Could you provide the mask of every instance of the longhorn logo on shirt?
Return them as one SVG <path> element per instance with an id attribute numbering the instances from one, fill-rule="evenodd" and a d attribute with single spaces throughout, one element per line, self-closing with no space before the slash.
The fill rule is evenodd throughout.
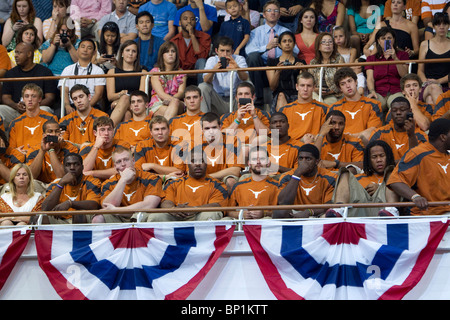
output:
<path id="1" fill-rule="evenodd" d="M 313 111 L 309 111 L 305 113 L 303 113 L 295 112 L 302 118 L 302 122 L 305 118 L 305 116 L 309 113 Z"/>
<path id="2" fill-rule="evenodd" d="M 78 196 L 71 197 L 66 194 L 64 195 L 71 201 L 75 201 L 77 197 Z"/>
<path id="3" fill-rule="evenodd" d="M 29 130 L 30 130 L 31 134 L 34 135 L 34 131 L 40 126 L 40 122 L 37 126 L 33 127 L 23 126 L 26 128 Z"/>
<path id="4" fill-rule="evenodd" d="M 249 118 L 242 118 L 243 123 L 246 124 L 249 119 L 250 121 L 251 117 L 247 117 Z"/>
<path id="5" fill-rule="evenodd" d="M 307 197 L 308 195 L 309 197 L 309 193 L 317 186 L 314 186 L 310 188 L 304 188 L 302 185 L 301 187 L 305 192 Z"/>
<path id="6" fill-rule="evenodd" d="M 184 122 L 182 123 L 185 124 L 188 129 L 188 131 L 190 131 L 192 126 L 196 123 L 194 122 L 193 124 L 189 124 Z"/>
<path id="7" fill-rule="evenodd" d="M 133 192 L 129 194 L 125 194 L 127 193 L 123 192 L 124 195 L 127 199 L 127 201 L 131 201 L 130 200 L 134 193 L 136 193 L 136 191 Z"/>
<path id="8" fill-rule="evenodd" d="M 446 175 L 447 173 L 447 168 L 449 164 L 447 163 L 445 166 L 439 163 L 437 164 L 442 168 L 445 173 Z"/>
<path id="9" fill-rule="evenodd" d="M 270 154 L 276 161 L 276 163 L 279 163 L 279 159 L 284 155 L 287 153 L 280 154 L 282 155 L 277 156 L 271 153 Z"/>
<path id="10" fill-rule="evenodd" d="M 112 157 L 110 157 L 106 159 L 104 159 L 99 156 L 97 157 L 103 162 L 105 167 L 107 166 L 108 162 L 111 158 Z"/>
<path id="11" fill-rule="evenodd" d="M 351 115 L 352 119 L 354 119 L 355 115 L 360 111 L 363 109 L 360 109 L 355 112 L 351 112 L 347 110 L 344 111 L 348 113 Z"/>
<path id="12" fill-rule="evenodd" d="M 336 154 L 333 154 L 329 152 L 327 153 L 332 156 L 335 160 L 338 160 L 338 158 L 340 155 L 340 153 Z"/>
<path id="13" fill-rule="evenodd" d="M 52 167 L 51 163 L 50 163 L 46 161 L 45 161 L 48 166 L 50 167 L 50 171 L 53 171 L 53 167 Z"/>
<path id="14" fill-rule="evenodd" d="M 160 164 L 160 165 L 164 165 L 165 160 L 169 157 L 168 156 L 162 159 L 161 159 L 157 156 L 155 154 L 155 157 L 158 161 Z"/>
<path id="15" fill-rule="evenodd" d="M 247 189 L 250 191 L 254 194 L 256 200 L 257 199 L 258 199 L 259 194 L 260 194 L 265 191 L 266 187 L 262 190 L 260 191 L 254 191 L 251 189 Z"/>
<path id="16" fill-rule="evenodd" d="M 217 160 L 219 159 L 220 155 L 215 158 L 211 158 L 207 157 L 207 159 L 210 163 L 211 161 L 211 165 L 214 167 Z"/>
<path id="17" fill-rule="evenodd" d="M 143 129 L 145 128 L 145 126 L 141 128 L 137 130 L 136 130 L 132 128 L 128 128 L 133 131 L 136 137 L 137 137 L 139 132 Z"/>
<path id="18" fill-rule="evenodd" d="M 199 190 L 199 188 L 204 186 L 205 185 L 196 186 L 198 187 L 193 187 L 189 185 L 185 185 L 188 187 L 195 193 L 198 188 Z"/>

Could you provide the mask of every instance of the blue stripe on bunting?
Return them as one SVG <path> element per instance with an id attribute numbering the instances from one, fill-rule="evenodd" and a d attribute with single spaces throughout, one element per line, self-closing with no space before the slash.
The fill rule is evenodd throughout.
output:
<path id="1" fill-rule="evenodd" d="M 89 246 L 92 240 L 92 236 L 89 236 L 90 231 L 74 231 L 74 250 L 70 253 L 74 262 L 81 264 L 92 274 L 102 281 L 110 290 L 118 287 L 122 290 L 134 290 L 138 287 L 152 288 L 152 281 L 176 270 L 180 267 L 185 260 L 191 248 L 197 244 L 195 237 L 195 232 L 194 227 L 187 227 L 183 228 L 174 228 L 174 236 L 176 241 L 176 245 L 169 245 L 166 250 L 158 266 L 144 266 L 141 268 L 130 268 L 120 269 L 108 260 L 104 260 L 98 261 L 94 254 Z"/>
<path id="2" fill-rule="evenodd" d="M 362 287 L 365 280 L 366 280 L 374 274 L 369 267 L 378 266 L 380 271 L 380 278 L 385 280 L 395 265 L 403 251 L 408 249 L 408 226 L 405 224 L 389 225 L 387 231 L 388 244 L 380 247 L 371 263 L 367 264 L 356 262 L 356 265 L 336 265 L 330 266 L 328 262 L 322 264 L 316 261 L 302 246 L 302 240 L 303 226 L 282 226 L 282 239 L 280 253 L 304 279 L 308 278 L 316 280 L 322 287 L 328 284 L 334 284 L 338 288 L 342 286 L 347 286 Z"/>

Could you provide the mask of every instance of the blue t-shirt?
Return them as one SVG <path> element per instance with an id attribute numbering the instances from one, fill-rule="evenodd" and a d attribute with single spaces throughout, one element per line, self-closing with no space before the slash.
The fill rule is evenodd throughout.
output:
<path id="1" fill-rule="evenodd" d="M 154 4 L 150 1 L 140 6 L 139 11 L 140 12 L 146 11 L 152 14 L 154 21 L 154 25 L 152 30 L 152 34 L 157 37 L 164 38 L 169 31 L 168 26 L 168 21 L 174 21 L 177 13 L 177 7 L 172 3 L 164 0 L 159 4 Z"/>
<path id="2" fill-rule="evenodd" d="M 152 35 L 152 39 L 148 40 L 141 40 L 139 37 L 134 40 L 138 45 L 138 49 L 140 54 L 140 60 L 141 66 L 145 68 L 148 71 L 152 69 L 157 61 L 159 48 L 164 43 L 163 39 Z M 153 45 L 152 48 L 148 48 L 151 41 L 153 41 Z"/>
<path id="3" fill-rule="evenodd" d="M 48 64 L 42 62 L 41 64 L 48 67 L 52 72 L 55 76 L 59 76 L 66 67 L 70 65 L 76 63 L 72 59 L 69 52 L 64 48 L 59 47 L 53 57 L 52 61 Z M 41 52 L 46 49 L 50 48 L 50 41 L 48 40 L 43 43 L 39 49 Z M 81 42 L 80 39 L 77 39 L 74 45 L 74 49 L 78 49 L 79 43 Z"/>
<path id="4" fill-rule="evenodd" d="M 213 27 L 212 27 L 207 31 L 205 31 L 201 28 L 199 14 L 199 9 L 197 8 L 193 8 L 189 5 L 184 7 L 183 7 L 178 10 L 177 13 L 174 23 L 174 25 L 179 26 L 179 22 L 181 14 L 185 11 L 192 11 L 194 14 L 196 18 L 196 30 L 204 31 L 210 35 L 212 35 L 212 31 Z M 215 7 L 205 4 L 204 3 L 204 8 L 207 19 L 214 22 L 217 22 L 217 11 Z"/>

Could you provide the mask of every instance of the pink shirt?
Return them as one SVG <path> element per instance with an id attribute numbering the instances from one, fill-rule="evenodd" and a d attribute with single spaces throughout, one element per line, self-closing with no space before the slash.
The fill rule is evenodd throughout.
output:
<path id="1" fill-rule="evenodd" d="M 112 12 L 112 7 L 111 0 L 88 0 L 90 1 L 82 0 L 72 0 L 70 10 L 70 16 L 75 20 L 79 21 L 81 17 L 100 20 L 104 16 Z"/>
<path id="2" fill-rule="evenodd" d="M 385 97 L 389 93 L 394 94 L 401 91 L 400 84 L 400 76 L 394 63 L 389 65 L 371 65 L 365 66 L 366 70 L 373 70 L 373 75 L 375 83 L 375 91 L 381 95 Z M 387 60 L 383 57 L 381 58 L 377 58 L 376 55 L 372 55 L 367 58 L 367 62 L 388 61 L 393 61 L 393 59 L 391 58 Z M 404 51 L 397 51 L 397 56 L 399 60 L 409 60 L 409 55 Z"/>

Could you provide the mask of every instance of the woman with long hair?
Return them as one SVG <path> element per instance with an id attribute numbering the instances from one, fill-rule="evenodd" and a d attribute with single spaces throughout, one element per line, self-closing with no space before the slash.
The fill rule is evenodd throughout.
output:
<path id="1" fill-rule="evenodd" d="M 0 197 L 0 212 L 5 213 L 18 212 L 27 212 L 40 211 L 43 198 L 41 194 L 34 191 L 34 181 L 30 168 L 25 164 L 21 163 L 15 165 L 11 170 L 10 176 L 8 184 L 9 188 L 9 192 L 3 193 Z M 29 223 L 30 217 L 17 215 L 17 216 L 6 217 L 0 218 L 0 225 L 4 226 L 11 225 L 25 225 Z"/>
<path id="2" fill-rule="evenodd" d="M 41 62 L 42 58 L 42 54 L 39 50 L 40 44 L 39 38 L 37 36 L 37 30 L 34 25 L 29 24 L 25 26 L 20 29 L 17 35 L 17 41 L 16 45 L 22 42 L 28 43 L 32 45 L 34 49 L 34 53 L 33 62 L 37 64 Z M 13 67 L 16 65 L 15 58 L 15 49 L 7 53 L 11 61 L 11 66 Z"/>
<path id="3" fill-rule="evenodd" d="M 271 112 L 278 111 L 283 106 L 296 100 L 297 100 L 298 94 L 296 89 L 297 77 L 300 72 L 300 69 L 286 69 L 284 70 L 279 69 L 275 70 L 266 70 L 269 85 L 273 93 L 273 100 L 271 108 Z M 295 38 L 293 33 L 289 31 L 286 31 L 280 34 L 278 42 L 283 54 L 278 58 L 268 58 L 267 66 L 280 66 L 293 65 L 297 66 L 306 64 L 305 60 L 300 60 L 293 52 L 295 45 Z"/>
<path id="4" fill-rule="evenodd" d="M 315 39 L 319 33 L 318 28 L 318 18 L 317 14 L 315 10 L 311 8 L 303 8 L 299 14 L 299 20 L 297 32 L 295 35 L 295 41 L 297 46 L 299 50 L 298 58 L 305 61 L 308 65 L 315 56 Z"/>
<path id="5" fill-rule="evenodd" d="M 80 41 L 74 30 L 69 27 L 71 25 L 69 16 L 65 16 L 58 24 L 56 31 L 52 37 L 43 43 L 40 49 L 42 53 L 42 63 L 44 64 L 57 76 L 61 74 L 64 68 L 78 61 L 77 49 Z"/>
<path id="6" fill-rule="evenodd" d="M 332 34 L 325 32 L 318 34 L 315 43 L 315 50 L 316 54 L 315 58 L 311 61 L 310 65 L 321 64 L 344 64 L 344 59 L 339 53 L 337 47 L 334 43 Z M 338 97 L 340 97 L 340 90 L 336 86 L 334 80 L 334 76 L 338 68 L 336 67 L 323 67 L 322 86 L 322 101 L 326 104 L 330 105 L 338 101 Z M 310 71 L 314 76 L 317 87 L 315 93 L 315 98 L 317 101 L 319 96 L 320 72 L 321 68 L 311 68 Z"/>
<path id="7" fill-rule="evenodd" d="M 403 16 L 403 13 L 406 8 L 406 0 L 392 0 L 391 5 L 392 16 L 387 17 L 376 26 L 363 50 L 364 53 L 367 57 L 377 52 L 374 44 L 377 31 L 382 27 L 391 27 L 396 34 L 397 43 L 397 47 L 407 52 L 410 58 L 418 56 L 419 48 L 419 31 L 417 25 Z"/>
<path id="8" fill-rule="evenodd" d="M 114 21 L 109 21 L 103 25 L 100 35 L 97 57 L 96 56 L 95 64 L 96 64 L 103 69 L 105 73 L 116 66 L 117 60 L 117 56 L 120 46 L 120 32 L 119 27 Z"/>
<path id="9" fill-rule="evenodd" d="M 186 74 L 178 73 L 180 74 L 154 75 L 151 78 L 152 91 L 149 106 L 149 114 L 156 115 L 161 115 L 169 120 L 178 114 L 182 113 L 184 109 L 183 96 L 184 98 L 184 90 L 186 87 Z M 158 53 L 158 57 L 156 65 L 150 72 L 177 71 L 177 70 L 181 71 L 178 48 L 174 43 L 167 41 L 161 45 Z"/>
<path id="10" fill-rule="evenodd" d="M 13 3 L 11 15 L 10 16 L 5 23 L 2 38 L 2 44 L 10 51 L 14 49 L 16 45 L 16 39 L 18 31 L 24 26 L 30 24 L 34 25 L 37 30 L 37 36 L 41 44 L 43 41 L 42 20 L 36 16 L 35 10 L 31 0 L 15 0 Z"/>
<path id="11" fill-rule="evenodd" d="M 145 88 L 145 77 L 142 66 L 140 64 L 140 59 L 138 47 L 135 41 L 131 40 L 126 40 L 121 46 L 118 53 L 118 58 L 115 69 L 113 68 L 108 71 L 108 75 L 116 74 L 137 73 L 141 73 L 142 75 L 122 77 L 108 77 L 106 80 L 106 91 L 108 100 L 111 104 L 112 111 L 110 116 L 116 126 L 121 122 L 131 118 L 131 113 L 127 112 L 130 104 L 129 94 L 135 90 L 139 90 L 143 91 Z"/>
<path id="12" fill-rule="evenodd" d="M 436 105 L 436 101 L 440 94 L 448 90 L 448 76 L 450 72 L 450 63 L 430 63 L 426 64 L 422 63 L 418 64 L 418 75 L 421 79 L 423 83 L 421 95 L 421 100 L 432 105 Z M 437 12 L 434 16 L 432 23 L 435 33 L 433 38 L 422 42 L 419 51 L 419 60 L 450 58 L 450 40 L 447 36 L 449 25 L 449 17 L 447 13 Z"/>
<path id="13" fill-rule="evenodd" d="M 375 99 L 381 102 L 382 109 L 385 110 L 390 106 L 391 101 L 401 94 L 400 81 L 401 78 L 408 73 L 408 65 L 404 64 L 378 65 L 369 65 L 365 67 L 367 80 L 367 87 L 369 91 L 368 97 Z M 396 34 L 392 28 L 388 27 L 382 27 L 377 33 L 375 37 L 376 54 L 367 57 L 367 62 L 408 60 L 409 56 L 407 52 L 401 50 L 397 47 Z"/>

